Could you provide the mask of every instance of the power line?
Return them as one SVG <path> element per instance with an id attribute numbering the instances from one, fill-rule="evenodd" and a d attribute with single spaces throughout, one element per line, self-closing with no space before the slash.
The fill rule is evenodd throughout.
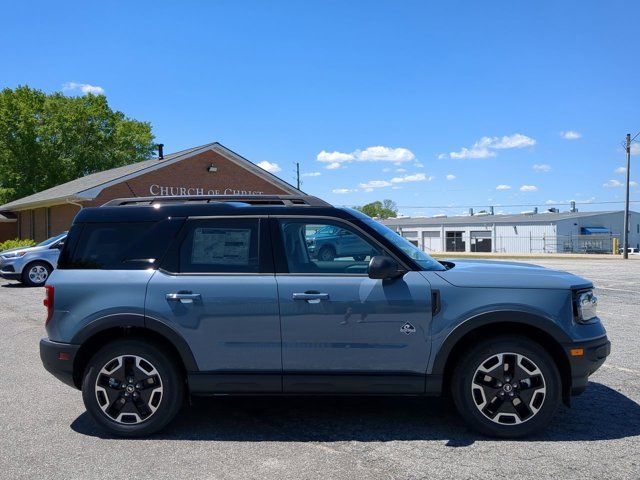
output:
<path id="1" fill-rule="evenodd" d="M 492 207 L 504 208 L 527 207 L 535 207 L 543 205 L 547 207 L 560 206 L 572 206 L 572 202 L 559 202 L 555 203 L 546 203 L 542 204 L 540 203 L 518 204 L 486 204 L 464 205 L 449 205 L 443 206 L 433 205 L 435 206 L 427 205 L 397 205 L 397 208 L 416 209 L 448 209 L 471 208 Z M 618 204 L 624 204 L 624 201 L 612 201 L 590 202 L 580 202 L 576 201 L 574 205 L 595 205 Z M 630 203 L 640 203 L 640 200 L 631 200 Z M 348 207 L 352 205 L 340 205 L 338 206 Z"/>

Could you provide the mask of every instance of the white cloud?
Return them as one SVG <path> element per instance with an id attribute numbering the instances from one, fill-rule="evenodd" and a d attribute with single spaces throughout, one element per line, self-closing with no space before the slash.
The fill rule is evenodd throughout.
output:
<path id="1" fill-rule="evenodd" d="M 398 165 L 402 163 L 415 160 L 415 155 L 409 150 L 405 148 L 394 148 L 382 146 L 373 146 L 362 150 L 358 149 L 350 153 L 346 153 L 337 151 L 329 152 L 323 150 L 317 156 L 317 161 L 328 163 L 344 163 L 356 161 L 361 162 L 392 162 Z"/>
<path id="2" fill-rule="evenodd" d="M 332 163 L 346 162 L 351 161 L 354 159 L 353 155 L 336 151 L 332 152 L 328 152 L 323 150 L 317 156 L 317 160 L 321 162 Z"/>
<path id="3" fill-rule="evenodd" d="M 616 188 L 625 187 L 625 182 L 621 182 L 617 180 L 613 179 L 611 179 L 604 183 L 602 187 L 609 188 Z M 637 187 L 638 183 L 635 181 L 630 181 L 629 183 L 631 187 Z"/>
<path id="4" fill-rule="evenodd" d="M 631 155 L 640 155 L 640 143 L 636 142 L 631 144 Z"/>
<path id="5" fill-rule="evenodd" d="M 424 166 L 423 164 L 419 162 L 415 162 L 414 165 L 417 168 L 423 168 Z"/>
<path id="6" fill-rule="evenodd" d="M 457 178 L 455 175 L 451 174 L 447 174 L 445 178 L 449 181 L 454 180 Z"/>
<path id="7" fill-rule="evenodd" d="M 396 169 L 396 172 L 400 173 L 404 173 L 408 171 L 407 170 L 403 168 L 400 168 Z"/>
<path id="8" fill-rule="evenodd" d="M 534 164 L 532 168 L 533 168 L 533 170 L 537 172 L 541 172 L 545 173 L 550 171 L 551 170 L 551 166 L 548 164 Z"/>
<path id="9" fill-rule="evenodd" d="M 614 173 L 619 174 L 626 174 L 626 167 L 619 167 L 614 170 Z"/>
<path id="10" fill-rule="evenodd" d="M 582 137 L 582 136 L 579 132 L 571 130 L 567 131 L 564 131 L 560 133 L 561 137 L 567 140 L 576 140 Z"/>
<path id="11" fill-rule="evenodd" d="M 382 172 L 390 172 L 391 170 L 391 168 L 390 168 L 386 167 L 388 168 L 384 168 L 383 167 Z"/>
<path id="12" fill-rule="evenodd" d="M 525 192 L 533 192 L 538 190 L 538 187 L 537 187 L 533 185 L 523 185 L 520 187 L 520 191 Z"/>
<path id="13" fill-rule="evenodd" d="M 105 93 L 105 91 L 102 87 L 93 85 L 74 82 L 68 82 L 63 85 L 63 90 L 70 91 L 79 91 L 85 94 L 89 94 L 100 95 Z"/>
<path id="14" fill-rule="evenodd" d="M 366 188 L 362 191 L 367 192 L 372 192 L 375 190 L 372 188 Z"/>
<path id="15" fill-rule="evenodd" d="M 358 151 L 354 152 L 359 161 L 382 161 L 403 162 L 412 161 L 415 159 L 415 155 L 409 150 L 405 148 L 392 148 L 381 146 L 373 146 L 375 147 L 370 147 L 362 151 Z"/>
<path id="16" fill-rule="evenodd" d="M 392 187 L 393 190 L 398 190 L 404 188 L 402 187 L 397 185 L 395 185 L 393 186 Z"/>
<path id="17" fill-rule="evenodd" d="M 301 176 L 304 177 L 315 177 L 323 175 L 319 172 L 315 171 L 317 172 L 310 172 L 302 173 Z"/>
<path id="18" fill-rule="evenodd" d="M 394 186 L 398 184 L 403 183 L 423 181 L 429 181 L 433 179 L 433 177 L 427 177 L 427 175 L 423 173 L 416 173 L 399 177 L 395 177 L 389 180 L 372 180 L 368 182 L 364 183 L 360 183 L 359 186 L 362 189 L 367 189 L 380 188 Z"/>
<path id="19" fill-rule="evenodd" d="M 266 161 L 262 161 L 257 164 L 259 167 L 271 173 L 281 172 L 281 168 L 277 163 L 273 163 Z"/>
<path id="20" fill-rule="evenodd" d="M 392 184 L 391 182 L 384 180 L 373 180 L 366 183 L 360 183 L 358 187 L 366 189 L 369 188 L 378 188 L 391 186 Z"/>
<path id="21" fill-rule="evenodd" d="M 492 137 L 492 143 L 488 146 L 495 149 L 504 149 L 523 148 L 535 145 L 536 141 L 528 136 L 516 133 L 510 136 L 504 136 L 499 139 L 496 137 Z"/>
<path id="22" fill-rule="evenodd" d="M 331 163 L 325 167 L 326 169 L 331 170 L 338 169 L 341 167 L 341 163 L 337 162 L 333 162 Z"/>
<path id="23" fill-rule="evenodd" d="M 337 194 L 346 194 L 348 193 L 357 192 L 357 189 L 339 188 L 338 189 L 334 189 L 333 188 L 332 193 Z"/>
<path id="24" fill-rule="evenodd" d="M 427 176 L 423 173 L 415 173 L 417 174 L 406 175 L 403 177 L 396 177 L 391 179 L 391 183 L 396 183 L 415 182 L 420 181 L 431 180 L 432 178 L 431 177 L 427 178 Z"/>
<path id="25" fill-rule="evenodd" d="M 527 136 L 517 133 L 509 136 L 495 137 L 483 137 L 475 143 L 471 148 L 463 147 L 457 152 L 451 152 L 448 154 L 442 154 L 438 155 L 439 160 L 449 158 L 455 159 L 476 158 L 487 158 L 497 156 L 494 150 L 509 149 L 516 149 L 523 148 L 535 145 L 536 140 Z"/>
<path id="26" fill-rule="evenodd" d="M 503 184 L 499 184 L 501 185 L 496 186 L 496 190 L 503 191 L 512 189 L 511 188 L 511 186 Z"/>

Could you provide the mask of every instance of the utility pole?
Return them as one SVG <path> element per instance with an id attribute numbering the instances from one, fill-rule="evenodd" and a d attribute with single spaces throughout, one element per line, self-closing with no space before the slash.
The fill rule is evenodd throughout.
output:
<path id="1" fill-rule="evenodd" d="M 623 243 L 623 258 L 628 260 L 628 250 L 629 244 L 628 240 L 629 226 L 629 206 L 630 184 L 630 173 L 631 141 L 631 135 L 627 133 L 626 140 L 626 153 L 627 157 L 626 176 L 626 192 L 625 203 L 624 220 Z"/>
<path id="2" fill-rule="evenodd" d="M 299 166 L 299 162 L 296 162 L 296 173 L 297 185 L 297 189 L 300 190 L 300 177 Z"/>

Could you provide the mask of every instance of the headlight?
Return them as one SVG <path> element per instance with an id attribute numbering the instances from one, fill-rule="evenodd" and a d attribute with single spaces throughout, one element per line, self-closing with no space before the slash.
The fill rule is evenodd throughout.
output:
<path id="1" fill-rule="evenodd" d="M 577 321 L 581 323 L 590 323 L 593 319 L 597 317 L 597 297 L 593 293 L 593 291 L 588 291 L 582 293 L 578 295 L 577 300 L 577 310 L 578 316 Z"/>
<path id="2" fill-rule="evenodd" d="M 16 258 L 24 256 L 27 252 L 26 251 L 22 251 L 20 252 L 13 252 L 1 255 L 3 258 L 8 259 Z"/>

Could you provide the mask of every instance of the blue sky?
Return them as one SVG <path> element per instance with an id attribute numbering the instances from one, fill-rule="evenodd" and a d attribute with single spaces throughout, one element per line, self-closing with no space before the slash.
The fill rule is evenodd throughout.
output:
<path id="1" fill-rule="evenodd" d="M 264 2 L 221 1 L 201 2 L 12 2 L 4 6 L 0 39 L 0 88 L 27 85 L 47 91 L 63 90 L 74 95 L 92 87 L 104 91 L 113 107 L 134 118 L 151 122 L 157 138 L 169 152 L 217 140 L 256 163 L 267 162 L 283 179 L 294 182 L 294 162 L 300 161 L 304 190 L 337 204 L 356 205 L 383 198 L 395 199 L 404 214 L 462 213 L 467 205 L 496 205 L 496 211 L 514 212 L 530 209 L 504 205 L 588 202 L 581 210 L 623 207 L 596 203 L 624 200 L 624 175 L 615 171 L 624 165 L 623 135 L 640 131 L 640 64 L 638 60 L 640 3 L 595 1 L 531 2 L 386 2 L 382 1 Z M 632 180 L 639 180 L 640 155 L 632 156 Z M 631 200 L 640 200 L 640 190 L 634 186 Z"/>

